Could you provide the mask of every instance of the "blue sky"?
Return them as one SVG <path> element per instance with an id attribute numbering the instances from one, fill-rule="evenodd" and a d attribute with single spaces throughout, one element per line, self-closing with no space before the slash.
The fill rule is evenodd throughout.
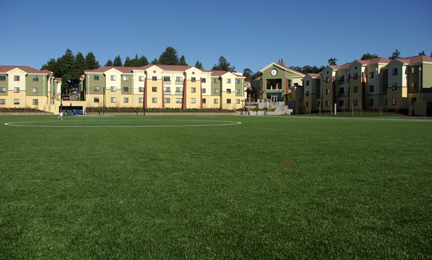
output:
<path id="1" fill-rule="evenodd" d="M 177 50 L 179 56 L 184 55 L 188 64 L 193 66 L 198 59 L 206 69 L 211 69 L 218 61 L 222 55 L 241 73 L 246 67 L 255 72 L 271 63 L 283 58 L 287 66 L 326 65 L 329 58 L 336 57 L 339 65 L 358 59 L 366 52 L 388 58 L 397 48 L 403 57 L 414 56 L 424 50 L 429 57 L 432 50 L 432 0 L 354 1 L 282 1 L 278 0 L 266 1 L 208 1 L 204 0 L 110 1 L 77 0 L 73 1 L 27 1 L 1 0 L 0 21 L 2 31 L 0 65 L 25 65 L 38 69 L 50 59 L 61 57 L 69 47 L 74 54 L 93 52 L 100 64 L 104 65 L 108 59 L 112 60 L 119 54 L 122 59 L 145 55 L 149 61 L 159 57 L 166 47 L 171 46 Z"/>

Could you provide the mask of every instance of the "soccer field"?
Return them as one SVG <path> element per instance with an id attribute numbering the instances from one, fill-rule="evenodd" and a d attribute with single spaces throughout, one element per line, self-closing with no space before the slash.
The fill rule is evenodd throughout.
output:
<path id="1" fill-rule="evenodd" d="M 151 259 L 222 259 L 356 259 L 396 259 L 431 258 L 432 252 L 432 120 L 375 118 L 305 117 L 182 116 L 66 117 L 61 122 L 56 116 L 0 117 L 1 154 L 0 165 L 0 259 L 113 259 Z"/>

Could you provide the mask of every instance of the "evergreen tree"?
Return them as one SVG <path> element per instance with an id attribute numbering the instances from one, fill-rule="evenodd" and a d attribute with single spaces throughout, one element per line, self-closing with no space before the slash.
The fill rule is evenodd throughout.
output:
<path id="1" fill-rule="evenodd" d="M 361 60 L 366 60 L 376 58 L 378 58 L 378 55 L 374 54 L 366 53 L 361 57 Z"/>
<path id="2" fill-rule="evenodd" d="M 106 62 L 105 66 L 113 66 L 113 63 L 111 59 L 110 59 Z"/>
<path id="3" fill-rule="evenodd" d="M 422 55 L 422 56 L 426 56 L 424 49 L 422 52 L 419 52 L 419 56 Z"/>
<path id="4" fill-rule="evenodd" d="M 337 60 L 336 58 L 330 58 L 328 61 L 328 65 L 337 65 L 337 62 L 336 64 Z"/>
<path id="5" fill-rule="evenodd" d="M 177 52 L 173 47 L 167 47 L 165 51 L 165 52 L 162 53 L 159 59 L 160 64 L 167 65 L 178 65 L 179 63 Z"/>
<path id="6" fill-rule="evenodd" d="M 195 67 L 199 69 L 203 69 L 203 66 L 201 62 L 197 61 L 195 65 Z"/>
<path id="7" fill-rule="evenodd" d="M 127 67 L 135 67 L 133 65 L 133 61 L 127 56 L 126 55 L 124 66 Z"/>
<path id="8" fill-rule="evenodd" d="M 149 63 L 146 57 L 144 55 L 140 57 L 137 62 L 137 66 L 140 67 L 144 66 L 149 64 Z"/>
<path id="9" fill-rule="evenodd" d="M 215 64 L 212 69 L 213 70 L 219 70 L 231 72 L 235 72 L 235 68 L 234 66 L 230 67 L 230 64 L 222 55 L 219 59 L 218 65 Z"/>
<path id="10" fill-rule="evenodd" d="M 251 78 L 253 73 L 249 68 L 245 68 L 243 72 L 243 76 Z"/>
<path id="11" fill-rule="evenodd" d="M 123 65 L 122 66 L 122 61 L 120 55 L 116 56 L 118 57 L 115 57 L 113 64 L 113 66 L 115 66 L 122 67 Z"/>
<path id="12" fill-rule="evenodd" d="M 56 65 L 57 67 L 56 60 L 52 58 L 53 59 L 51 59 L 46 63 L 48 64 L 44 64 L 41 68 L 41 70 L 48 70 L 54 73 L 54 76 L 56 76 L 56 70 L 57 72 Z"/>
<path id="13" fill-rule="evenodd" d="M 299 66 L 291 66 L 288 68 L 301 72 L 303 71 L 303 68 Z"/>
<path id="14" fill-rule="evenodd" d="M 87 63 L 82 53 L 80 52 L 78 52 L 75 58 L 73 67 L 71 80 L 73 83 L 77 83 L 80 82 L 80 77 L 84 74 L 84 70 L 88 69 L 87 68 Z"/>
<path id="15" fill-rule="evenodd" d="M 155 58 L 151 63 L 152 64 L 156 64 L 154 65 L 161 64 L 160 61 Z"/>
<path id="16" fill-rule="evenodd" d="M 390 59 L 401 58 L 400 55 L 401 54 L 396 48 L 396 51 L 392 53 L 392 56 L 388 58 Z"/>
<path id="17" fill-rule="evenodd" d="M 72 71 L 75 59 L 73 54 L 71 50 L 67 49 L 65 53 L 62 57 L 58 59 L 57 64 L 58 73 L 57 73 L 56 77 L 61 77 L 62 79 L 62 85 L 63 87 L 69 85 L 70 82 L 72 77 Z"/>
<path id="18" fill-rule="evenodd" d="M 99 62 L 96 59 L 93 53 L 92 52 L 88 52 L 90 53 L 87 53 L 86 57 L 87 69 L 89 70 L 93 70 L 99 68 L 100 66 Z"/>
<path id="19" fill-rule="evenodd" d="M 185 60 L 185 57 L 182 55 L 179 61 L 179 65 L 188 65 Z"/>

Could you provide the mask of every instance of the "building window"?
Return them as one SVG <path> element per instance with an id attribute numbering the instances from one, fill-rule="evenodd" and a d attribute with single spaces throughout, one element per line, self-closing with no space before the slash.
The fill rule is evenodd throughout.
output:
<path id="1" fill-rule="evenodd" d="M 231 89 L 227 89 L 227 94 L 230 94 L 231 93 Z"/>
<path id="2" fill-rule="evenodd" d="M 144 98 L 142 97 L 139 98 L 139 103 L 143 103 Z"/>
<path id="3" fill-rule="evenodd" d="M 416 83 L 417 82 L 412 82 L 411 85 L 411 89 L 413 90 L 417 88 Z"/>
<path id="4" fill-rule="evenodd" d="M 374 78 L 374 72 L 372 72 L 371 71 L 370 76 L 371 79 Z"/>
<path id="5" fill-rule="evenodd" d="M 38 76 L 34 76 L 33 78 L 33 82 L 38 82 Z"/>
<path id="6" fill-rule="evenodd" d="M 170 92 L 170 87 L 164 87 L 163 90 L 164 88 L 164 92 Z"/>
<path id="7" fill-rule="evenodd" d="M 32 101 L 33 105 L 38 105 L 38 99 L 33 99 L 33 101 L 32 99 L 33 103 Z"/>
<path id="8" fill-rule="evenodd" d="M 393 76 L 398 74 L 398 72 L 397 68 L 393 68 L 392 70 L 392 74 Z"/>
<path id="9" fill-rule="evenodd" d="M 0 76 L 0 81 L 5 81 L 6 80 L 6 76 Z"/>
<path id="10" fill-rule="evenodd" d="M 98 75 L 94 75 L 94 80 L 97 81 L 99 80 L 99 76 Z"/>
<path id="11" fill-rule="evenodd" d="M 307 79 L 306 83 L 306 86 L 309 86 L 309 81 Z"/>
<path id="12" fill-rule="evenodd" d="M 396 105 L 396 100 L 397 102 L 396 98 L 392 98 L 392 105 Z"/>
<path id="13" fill-rule="evenodd" d="M 411 70 L 412 75 L 413 74 L 417 74 L 418 72 L 418 67 L 412 67 Z"/>
<path id="14" fill-rule="evenodd" d="M 129 98 L 126 97 L 123 99 L 123 103 L 128 103 L 129 102 Z"/>
<path id="15" fill-rule="evenodd" d="M 202 93 L 206 93 L 206 88 L 203 88 L 202 91 Z"/>
<path id="16" fill-rule="evenodd" d="M 306 96 L 309 96 L 309 91 L 306 91 Z"/>
<path id="17" fill-rule="evenodd" d="M 415 101 L 416 103 L 416 98 L 411 98 L 411 105 L 414 105 Z"/>
<path id="18" fill-rule="evenodd" d="M 14 87 L 14 93 L 19 93 L 20 91 L 19 87 Z"/>
<path id="19" fill-rule="evenodd" d="M 182 103 L 182 98 L 176 98 L 176 103 Z"/>
<path id="20" fill-rule="evenodd" d="M 194 88 L 191 88 L 191 93 L 196 93 L 196 88 L 192 87 Z"/>
<path id="21" fill-rule="evenodd" d="M 111 77 L 111 81 L 115 81 L 116 79 L 116 75 L 111 75 L 110 79 Z"/>
<path id="22" fill-rule="evenodd" d="M 164 76 L 163 79 L 164 82 L 170 82 L 170 76 Z"/>
<path id="23" fill-rule="evenodd" d="M 152 87 L 152 92 L 157 92 L 157 87 Z"/>
<path id="24" fill-rule="evenodd" d="M 183 77 L 177 76 L 176 78 L 176 82 L 182 82 L 183 81 L 182 78 Z"/>
<path id="25" fill-rule="evenodd" d="M 144 81 L 144 76 L 139 76 L 139 81 L 142 81 L 140 82 Z"/>
<path id="26" fill-rule="evenodd" d="M 344 92 L 344 88 L 342 87 L 343 88 L 339 88 L 339 94 L 343 94 Z"/>
<path id="27" fill-rule="evenodd" d="M 129 76 L 123 76 L 123 81 L 128 81 L 129 80 Z"/>
<path id="28" fill-rule="evenodd" d="M 206 83 L 206 78 L 201 78 L 201 82 L 204 83 Z"/>
<path id="29" fill-rule="evenodd" d="M 219 89 L 214 89 L 214 94 L 218 94 L 219 93 Z"/>
<path id="30" fill-rule="evenodd" d="M 94 103 L 99 103 L 99 97 L 94 97 Z"/>
<path id="31" fill-rule="evenodd" d="M 231 79 L 229 78 L 227 78 L 226 83 L 229 84 L 231 83 Z"/>
<path id="32" fill-rule="evenodd" d="M 176 92 L 180 93 L 183 92 L 183 87 L 176 87 Z"/>
<path id="33" fill-rule="evenodd" d="M 15 105 L 19 105 L 20 103 L 20 99 L 14 99 L 14 103 Z"/>
<path id="34" fill-rule="evenodd" d="M 325 104 L 327 108 L 329 105 L 329 101 L 325 101 L 327 102 Z"/>
<path id="35" fill-rule="evenodd" d="M 111 92 L 115 92 L 116 91 L 116 87 L 115 86 L 111 86 L 110 90 L 111 88 Z"/>
<path id="36" fill-rule="evenodd" d="M 231 99 L 227 99 L 227 104 L 231 104 Z"/>
<path id="37" fill-rule="evenodd" d="M 236 94 L 240 94 L 240 89 L 236 89 Z"/>
<path id="38" fill-rule="evenodd" d="M 343 100 L 339 100 L 339 106 L 342 107 L 343 107 L 344 101 Z"/>
<path id="39" fill-rule="evenodd" d="M 157 76 L 152 76 L 152 81 L 157 81 Z"/>
<path id="40" fill-rule="evenodd" d="M 196 82 L 196 77 L 191 77 L 191 82 Z"/>
<path id="41" fill-rule="evenodd" d="M 218 104 L 218 99 L 214 99 L 214 104 Z"/>
<path id="42" fill-rule="evenodd" d="M 0 89 L 0 93 L 5 93 L 6 91 L 6 87 L 1 87 Z"/>
<path id="43" fill-rule="evenodd" d="M 353 93 L 357 93 L 357 86 L 354 86 L 353 89 Z"/>
<path id="44" fill-rule="evenodd" d="M 353 99 L 353 106 L 357 106 L 357 99 Z"/>
<path id="45" fill-rule="evenodd" d="M 144 92 L 144 87 L 139 87 L 139 92 Z"/>
<path id="46" fill-rule="evenodd" d="M 369 106 L 373 106 L 373 102 L 374 104 L 373 100 L 374 101 L 373 99 L 369 99 Z"/>
<path id="47" fill-rule="evenodd" d="M 392 86 L 392 90 L 396 90 L 397 88 L 397 83 L 393 83 Z"/>
<path id="48" fill-rule="evenodd" d="M 219 81 L 216 77 L 213 81 L 214 84 L 218 84 L 219 82 Z"/>
<path id="49" fill-rule="evenodd" d="M 206 103 L 206 99 L 202 99 L 202 103 L 205 104 Z"/>
<path id="50" fill-rule="evenodd" d="M 0 105 L 5 105 L 6 104 L 6 100 L 4 99 L 0 99 Z"/>
<path id="51" fill-rule="evenodd" d="M 191 103 L 196 103 L 196 99 L 195 98 L 191 98 Z"/>
<path id="52" fill-rule="evenodd" d="M 326 83 L 328 83 L 330 81 L 328 76 L 327 78 L 326 76 Z"/>
<path id="53" fill-rule="evenodd" d="M 16 75 L 14 77 L 14 81 L 20 81 L 20 76 Z"/>
<path id="54" fill-rule="evenodd" d="M 374 86 L 372 85 L 370 86 L 369 87 L 369 92 L 374 92 Z"/>
<path id="55" fill-rule="evenodd" d="M 240 84 L 240 79 L 236 79 L 235 82 L 236 84 Z"/>
<path id="56" fill-rule="evenodd" d="M 170 103 L 170 98 L 164 98 L 164 103 Z"/>
<path id="57" fill-rule="evenodd" d="M 94 92 L 98 92 L 99 91 L 99 87 L 97 86 L 94 87 Z"/>
<path id="58" fill-rule="evenodd" d="M 115 97 L 111 97 L 111 103 L 116 103 L 116 98 Z"/>
<path id="59" fill-rule="evenodd" d="M 38 88 L 33 88 L 32 91 L 33 89 L 33 93 L 38 93 Z"/>
<path id="60" fill-rule="evenodd" d="M 326 95 L 329 95 L 329 89 L 327 87 L 326 91 Z"/>
<path id="61" fill-rule="evenodd" d="M 236 104 L 240 104 L 240 99 L 236 99 Z"/>
<path id="62" fill-rule="evenodd" d="M 157 98 L 152 98 L 152 103 L 157 103 Z"/>
<path id="63" fill-rule="evenodd" d="M 129 90 L 128 87 L 123 87 L 123 91 L 126 92 L 130 91 Z"/>

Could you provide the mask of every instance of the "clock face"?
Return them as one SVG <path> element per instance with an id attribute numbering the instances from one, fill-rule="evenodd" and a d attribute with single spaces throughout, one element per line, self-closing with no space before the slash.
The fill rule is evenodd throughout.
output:
<path id="1" fill-rule="evenodd" d="M 272 76 L 276 76 L 278 72 L 276 69 L 272 69 L 274 70 L 271 70 L 271 74 Z"/>

